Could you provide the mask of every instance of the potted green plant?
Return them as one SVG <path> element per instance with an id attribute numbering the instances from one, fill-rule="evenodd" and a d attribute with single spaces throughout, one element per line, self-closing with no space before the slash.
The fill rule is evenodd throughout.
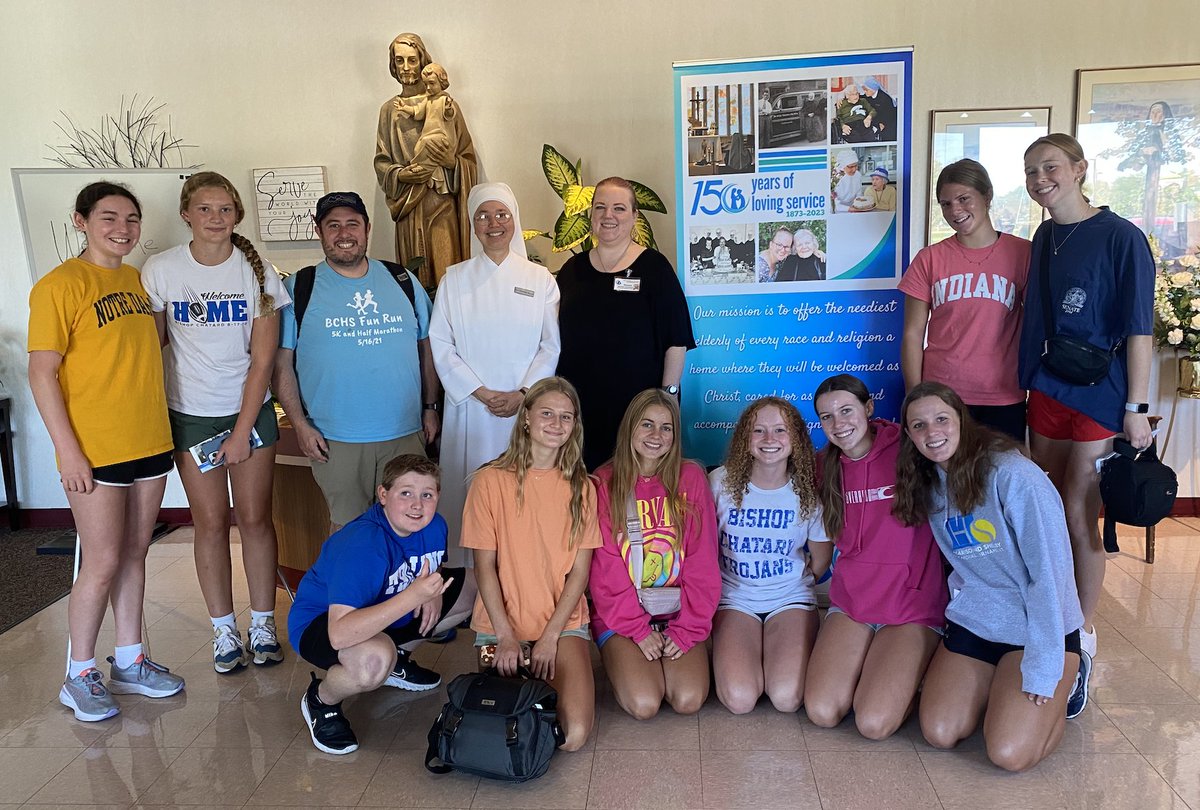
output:
<path id="1" fill-rule="evenodd" d="M 596 186 L 583 184 L 581 172 L 581 160 L 573 164 L 554 147 L 544 144 L 540 163 L 548 183 L 563 202 L 563 211 L 559 216 L 552 231 L 526 230 L 522 234 L 526 241 L 538 237 L 551 238 L 553 252 L 585 250 L 593 247 L 590 218 L 590 207 Z M 667 208 L 657 193 L 643 184 L 631 180 L 635 195 L 638 212 L 632 235 L 633 241 L 650 248 L 657 248 L 652 228 L 645 212 L 667 213 Z"/>

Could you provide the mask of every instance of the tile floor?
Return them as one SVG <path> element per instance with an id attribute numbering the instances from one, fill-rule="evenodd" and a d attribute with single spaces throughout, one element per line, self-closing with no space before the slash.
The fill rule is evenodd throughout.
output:
<path id="1" fill-rule="evenodd" d="M 1152 567 L 1141 562 L 1141 542 L 1136 531 L 1123 534 L 1126 551 L 1110 560 L 1099 626 L 1101 652 L 1093 674 L 1091 706 L 1068 730 L 1060 749 L 1037 768 L 1021 776 L 1002 773 L 985 760 L 978 734 L 951 753 L 930 749 L 911 720 L 893 739 L 877 743 L 861 739 L 851 728 L 818 729 L 800 717 L 781 715 L 763 706 L 747 717 L 732 717 L 713 698 L 696 717 L 663 716 L 640 724 L 620 713 L 598 669 L 598 725 L 585 750 L 557 756 L 548 775 L 530 784 L 511 786 L 461 775 L 432 776 L 422 768 L 426 731 L 444 699 L 444 689 L 419 697 L 387 688 L 347 704 L 362 746 L 358 753 L 338 759 L 313 749 L 297 709 L 310 670 L 293 655 L 277 667 L 220 677 L 211 670 L 210 629 L 194 575 L 189 530 L 178 530 L 152 547 L 146 607 L 153 657 L 189 679 L 185 694 L 165 700 L 121 697 L 122 715 L 100 724 L 80 724 L 55 700 L 64 660 L 66 600 L 54 604 L 0 638 L 0 805 L 113 807 L 152 806 L 206 807 L 569 808 L 1024 808 L 1200 808 L 1200 518 L 1167 521 L 1159 529 L 1158 560 Z M 465 633 L 455 644 L 418 650 L 417 660 L 449 677 L 472 668 L 473 654 Z M 235 586 L 237 604 L 246 608 L 245 581 Z M 107 624 L 99 646 L 105 655 L 113 642 Z M 280 628 L 288 603 L 281 591 Z"/>

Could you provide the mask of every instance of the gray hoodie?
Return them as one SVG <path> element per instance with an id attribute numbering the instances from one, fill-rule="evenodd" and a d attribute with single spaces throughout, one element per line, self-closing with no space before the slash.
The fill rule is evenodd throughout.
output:
<path id="1" fill-rule="evenodd" d="M 954 569 L 949 579 L 951 599 L 946 611 L 947 618 L 986 640 L 1026 647 L 1021 667 L 1023 692 L 1051 697 L 1064 672 L 1064 637 L 1084 624 L 1074 577 L 1072 555 L 1061 498 L 1044 472 L 1016 450 L 993 454 L 993 467 L 986 477 L 983 502 L 966 516 L 946 501 L 946 476 L 940 467 L 930 506 L 930 523 L 938 544 Z"/>

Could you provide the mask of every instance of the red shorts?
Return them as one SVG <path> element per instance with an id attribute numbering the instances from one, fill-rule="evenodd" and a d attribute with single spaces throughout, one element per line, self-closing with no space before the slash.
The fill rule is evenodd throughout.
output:
<path id="1" fill-rule="evenodd" d="M 1030 430 L 1050 439 L 1083 442 L 1097 441 L 1111 438 L 1117 434 L 1107 429 L 1085 415 L 1037 391 L 1029 391 L 1027 420 Z"/>

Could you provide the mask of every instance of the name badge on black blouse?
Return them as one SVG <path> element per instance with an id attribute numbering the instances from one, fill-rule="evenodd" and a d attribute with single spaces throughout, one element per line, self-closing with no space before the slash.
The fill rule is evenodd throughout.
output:
<path id="1" fill-rule="evenodd" d="M 515 286 L 514 291 L 516 294 L 528 297 L 534 297 L 534 290 Z"/>
<path id="2" fill-rule="evenodd" d="M 640 292 L 640 278 L 633 278 L 615 277 L 613 288 L 615 292 Z"/>

